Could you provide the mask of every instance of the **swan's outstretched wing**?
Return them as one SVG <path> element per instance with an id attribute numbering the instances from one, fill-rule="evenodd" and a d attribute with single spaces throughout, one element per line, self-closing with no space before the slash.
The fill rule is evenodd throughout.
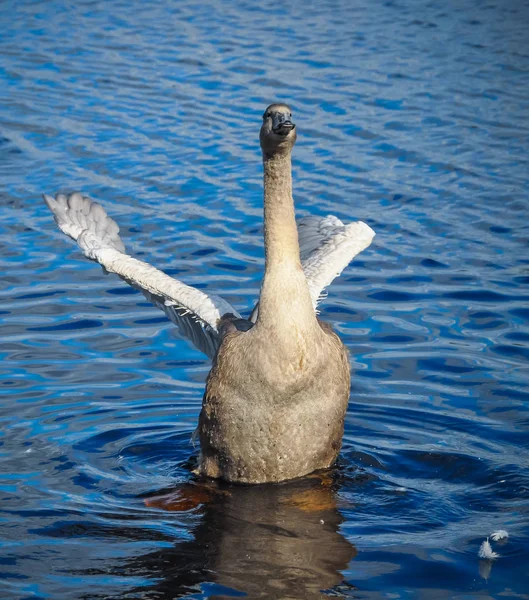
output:
<path id="1" fill-rule="evenodd" d="M 301 262 L 309 287 L 314 308 L 318 305 L 324 290 L 343 270 L 353 259 L 359 253 L 370 245 L 375 233 L 368 225 L 362 222 L 356 222 L 345 225 L 336 216 L 330 215 L 326 217 L 308 216 L 297 221 Z M 257 303 L 250 316 L 250 321 L 256 323 L 260 303 Z"/>
<path id="2" fill-rule="evenodd" d="M 303 218 L 298 221 L 298 230 L 300 250 L 303 269 L 308 282 L 314 306 L 316 307 L 324 290 L 343 270 L 352 260 L 359 253 L 370 245 L 375 233 L 368 225 L 362 222 L 356 222 L 345 225 L 335 216 L 330 215 L 326 217 L 319 217 L 311 216 Z"/>
<path id="3" fill-rule="evenodd" d="M 336 231 L 344 226 L 341 220 L 333 215 L 329 215 L 325 217 L 313 216 L 307 216 L 297 220 L 298 235 L 300 250 L 300 254 L 302 262 L 307 259 L 309 255 L 327 240 Z"/>
<path id="4" fill-rule="evenodd" d="M 77 192 L 69 195 L 59 194 L 54 198 L 44 194 L 44 199 L 52 212 L 59 228 L 67 235 L 76 241 L 86 257 L 100 263 L 106 271 L 115 273 L 141 292 L 160 309 L 178 326 L 181 333 L 186 337 L 201 351 L 213 359 L 220 342 L 218 326 L 220 318 L 227 313 L 232 313 L 236 318 L 241 316 L 229 303 L 218 297 L 208 295 L 198 289 L 188 286 L 146 263 L 128 256 L 119 234 L 119 228 L 115 221 L 108 216 L 100 204 Z"/>

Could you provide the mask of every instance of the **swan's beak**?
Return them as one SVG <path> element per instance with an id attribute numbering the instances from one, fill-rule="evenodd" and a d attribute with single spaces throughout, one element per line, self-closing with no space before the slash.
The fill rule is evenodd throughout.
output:
<path id="1" fill-rule="evenodd" d="M 277 112 L 272 115 L 272 129 L 274 133 L 278 135 L 285 136 L 296 127 L 292 122 L 287 114 Z"/>

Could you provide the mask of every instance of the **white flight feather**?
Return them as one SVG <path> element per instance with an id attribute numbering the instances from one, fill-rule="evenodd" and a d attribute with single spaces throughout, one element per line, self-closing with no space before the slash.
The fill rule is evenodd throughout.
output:
<path id="1" fill-rule="evenodd" d="M 219 345 L 218 320 L 228 312 L 239 318 L 240 314 L 227 302 L 218 296 L 209 295 L 167 275 L 154 267 L 127 255 L 116 222 L 108 216 L 100 204 L 77 192 L 69 195 L 59 194 L 54 198 L 44 194 L 46 202 L 53 213 L 58 226 L 67 235 L 76 241 L 86 257 L 99 263 L 106 272 L 115 273 L 139 290 L 178 326 L 182 334 L 189 338 L 196 347 L 212 359 Z M 305 217 L 298 222 L 300 254 L 315 310 L 319 301 L 326 296 L 325 289 L 342 271 L 357 254 L 369 246 L 375 234 L 369 226 L 361 221 L 344 225 L 337 217 L 330 215 L 326 217 Z M 250 319 L 255 322 L 257 311 L 257 306 Z"/>
<path id="2" fill-rule="evenodd" d="M 488 538 L 481 544 L 478 554 L 479 558 L 488 560 L 492 560 L 501 556 L 499 554 L 493 551 Z"/>
<path id="3" fill-rule="evenodd" d="M 299 242 L 303 269 L 306 276 L 313 303 L 315 307 L 324 296 L 322 294 L 325 289 L 359 253 L 370 245 L 375 233 L 368 225 L 362 222 L 356 222 L 345 225 L 335 216 L 330 215 L 326 217 L 305 217 L 298 222 Z"/>
<path id="4" fill-rule="evenodd" d="M 79 193 L 74 193 L 67 197 L 60 193 L 54 198 L 45 194 L 45 199 L 54 216 L 58 226 L 64 233 L 76 241 L 86 257 L 98 262 L 106 271 L 117 274 L 133 286 L 143 292 L 146 297 L 165 312 L 168 316 L 194 344 L 200 350 L 212 358 L 218 346 L 219 339 L 217 326 L 220 318 L 228 312 L 240 317 L 239 313 L 227 302 L 219 297 L 207 294 L 167 275 L 154 267 L 125 254 L 125 248 L 118 234 L 120 228 L 106 213 L 102 206 Z"/>
<path id="5" fill-rule="evenodd" d="M 506 540 L 509 536 L 508 532 L 504 530 L 497 530 L 490 535 L 490 539 L 494 541 L 499 541 Z"/>

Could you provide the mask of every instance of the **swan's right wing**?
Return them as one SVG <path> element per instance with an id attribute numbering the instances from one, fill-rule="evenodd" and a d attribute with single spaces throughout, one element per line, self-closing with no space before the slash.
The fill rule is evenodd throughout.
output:
<path id="1" fill-rule="evenodd" d="M 191 341 L 200 351 L 213 358 L 220 342 L 218 326 L 221 317 L 227 313 L 231 313 L 236 317 L 240 317 L 239 313 L 228 303 L 221 298 L 207 294 L 195 288 L 188 286 L 146 263 L 133 258 L 125 253 L 125 248 L 119 234 L 119 227 L 106 213 L 100 204 L 77 192 L 69 195 L 57 194 L 55 198 L 44 194 L 44 199 L 52 212 L 59 228 L 67 235 L 75 240 L 87 258 L 98 262 L 106 271 L 115 273 L 144 294 L 148 299 L 165 312 L 169 319 L 177 325 L 181 333 Z"/>
<path id="2" fill-rule="evenodd" d="M 343 270 L 353 259 L 359 253 L 370 245 L 375 233 L 368 225 L 362 222 L 356 222 L 345 225 L 337 217 L 330 215 L 326 217 L 309 216 L 298 221 L 298 233 L 302 266 L 307 279 L 313 303 L 316 308 L 324 290 Z"/>

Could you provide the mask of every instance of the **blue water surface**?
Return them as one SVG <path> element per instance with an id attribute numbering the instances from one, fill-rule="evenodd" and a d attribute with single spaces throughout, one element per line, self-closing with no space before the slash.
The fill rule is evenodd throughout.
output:
<path id="1" fill-rule="evenodd" d="M 0 4 L 0 248 L 1 278 L 0 597 L 12 599 L 207 598 L 529 598 L 529 68 L 528 3 L 498 0 L 331 0 L 275 3 L 168 1 L 5 1 Z M 364 220 L 378 236 L 331 287 L 320 315 L 333 324 L 350 350 L 354 374 L 343 449 L 338 467 L 324 477 L 275 486 L 194 486 L 191 470 L 197 450 L 189 440 L 196 423 L 209 364 L 143 296 L 81 256 L 74 243 L 58 232 L 40 193 L 79 189 L 100 200 L 119 224 L 128 251 L 192 285 L 220 294 L 245 313 L 253 306 L 262 273 L 262 175 L 258 133 L 263 108 L 277 99 L 292 104 L 299 133 L 294 158 L 295 196 L 298 214 L 334 214 L 345 221 Z M 492 546 L 502 556 L 494 561 L 479 560 L 478 547 L 494 529 L 507 529 L 510 539 Z M 168 494 L 177 500 L 163 504 L 151 498 Z"/>

